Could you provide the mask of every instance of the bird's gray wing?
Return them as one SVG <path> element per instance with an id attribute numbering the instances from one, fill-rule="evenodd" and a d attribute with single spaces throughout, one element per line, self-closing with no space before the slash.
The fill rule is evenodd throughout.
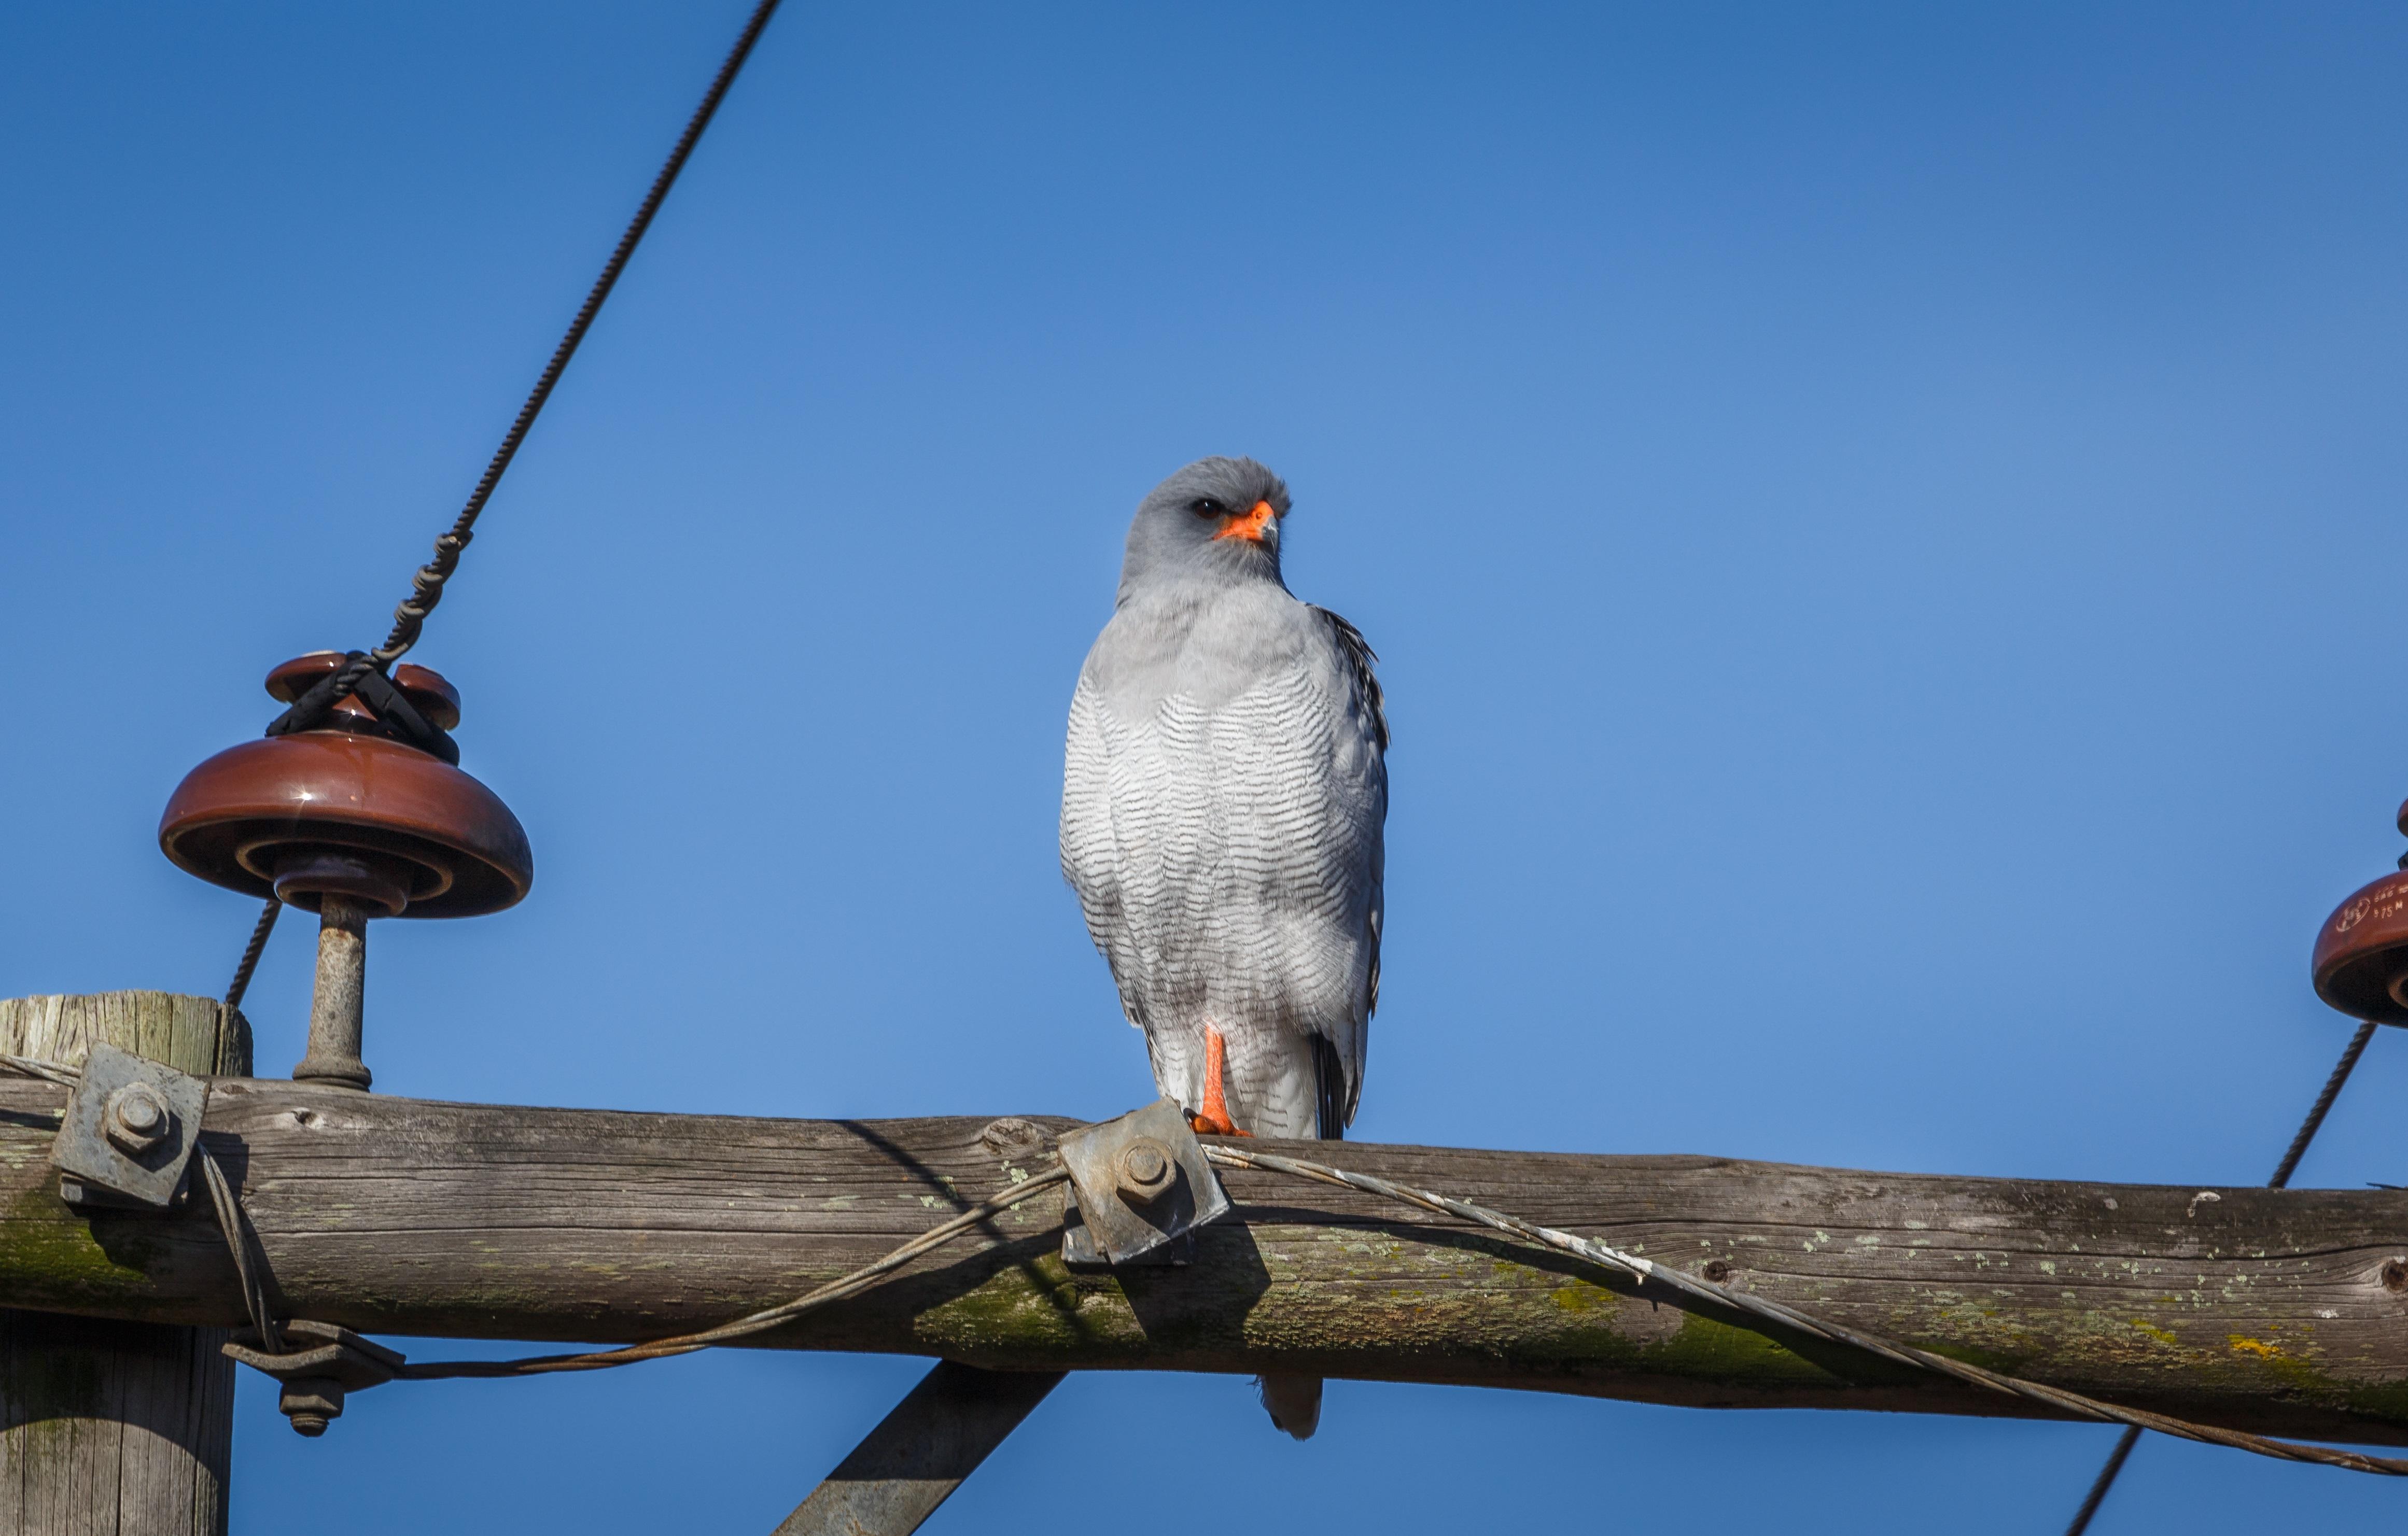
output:
<path id="1" fill-rule="evenodd" d="M 1313 605 L 1310 611 L 1321 622 L 1337 650 L 1351 725 L 1372 749 L 1369 765 L 1376 783 L 1377 818 L 1369 839 L 1367 880 L 1369 898 L 1362 939 L 1368 952 L 1359 1021 L 1352 1032 L 1351 1052 L 1330 1051 L 1331 1060 L 1325 1063 L 1316 1051 L 1316 1074 L 1320 1079 L 1320 1135 L 1333 1140 L 1355 1116 L 1365 1071 L 1369 1022 L 1378 1007 L 1381 974 L 1381 942 L 1384 907 L 1384 818 L 1387 798 L 1384 756 L 1391 742 L 1383 693 L 1376 674 L 1377 656 L 1357 628 L 1334 611 Z"/>
<path id="2" fill-rule="evenodd" d="M 1377 656 L 1357 628 L 1340 616 L 1326 608 L 1312 606 L 1311 611 L 1320 619 L 1338 648 L 1353 689 L 1354 705 L 1377 747 L 1383 756 L 1391 742 L 1384 710 L 1384 695 L 1376 676 Z"/>

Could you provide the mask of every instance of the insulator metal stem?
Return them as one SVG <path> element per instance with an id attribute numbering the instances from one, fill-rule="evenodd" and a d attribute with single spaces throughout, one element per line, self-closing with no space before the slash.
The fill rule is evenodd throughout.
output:
<path id="1" fill-rule="evenodd" d="M 320 940 L 307 1054 L 293 1071 L 294 1079 L 367 1090 L 372 1075 L 361 1058 L 364 1024 L 366 936 L 369 909 L 351 899 L 328 892 L 322 899 Z"/>

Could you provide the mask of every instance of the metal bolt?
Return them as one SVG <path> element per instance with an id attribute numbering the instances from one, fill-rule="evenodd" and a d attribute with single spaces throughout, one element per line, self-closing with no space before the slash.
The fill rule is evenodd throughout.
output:
<path id="1" fill-rule="evenodd" d="M 1169 1149 L 1152 1137 L 1135 1138 L 1119 1155 L 1116 1168 L 1118 1191 L 1132 1203 L 1146 1204 L 1168 1191 L 1177 1170 Z"/>
<path id="2" fill-rule="evenodd" d="M 2394 1292 L 2408 1291 L 2408 1264 L 2398 1259 L 2393 1259 L 2383 1264 L 2380 1273 L 2380 1280 L 2386 1288 Z"/>
<path id="3" fill-rule="evenodd" d="M 337 1379 L 322 1377 L 297 1377 L 284 1382 L 280 1405 L 296 1433 L 312 1438 L 323 1435 L 333 1419 L 341 1415 L 345 1402 L 345 1390 Z"/>
<path id="4" fill-rule="evenodd" d="M 1731 1273 L 1731 1267 L 1726 1260 L 1714 1259 L 1708 1262 L 1703 1268 L 1702 1273 L 1704 1278 L 1712 1282 L 1719 1284 L 1727 1281 Z"/>
<path id="5" fill-rule="evenodd" d="M 127 1154 L 137 1156 L 155 1148 L 167 1135 L 172 1114 L 157 1089 L 148 1083 L 135 1082 L 114 1091 L 104 1107 L 104 1130 L 108 1140 Z"/>

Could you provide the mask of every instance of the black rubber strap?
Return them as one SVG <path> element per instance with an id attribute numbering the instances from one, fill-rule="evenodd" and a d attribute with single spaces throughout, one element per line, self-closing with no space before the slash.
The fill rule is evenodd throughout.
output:
<path id="1" fill-rule="evenodd" d="M 266 727 L 265 735 L 274 737 L 320 729 L 333 729 L 392 739 L 457 766 L 459 747 L 447 732 L 427 719 L 392 681 L 374 668 L 366 653 L 354 651 L 346 658 L 345 664 L 322 678 Z M 336 706 L 348 691 L 375 712 L 366 718 L 349 712 L 337 713 Z M 355 678 L 346 688 L 344 678 L 356 671 Z"/>

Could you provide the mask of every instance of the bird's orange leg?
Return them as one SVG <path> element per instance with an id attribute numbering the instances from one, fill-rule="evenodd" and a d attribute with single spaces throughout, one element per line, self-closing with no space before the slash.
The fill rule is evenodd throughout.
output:
<path id="1" fill-rule="evenodd" d="M 1218 1030 L 1207 1023 L 1205 1030 L 1207 1052 L 1206 1078 L 1200 1112 L 1192 1120 L 1193 1129 L 1200 1133 L 1245 1136 L 1252 1134 L 1237 1128 L 1229 1116 L 1226 1105 L 1224 1084 L 1226 1047 L 1224 1037 Z"/>

